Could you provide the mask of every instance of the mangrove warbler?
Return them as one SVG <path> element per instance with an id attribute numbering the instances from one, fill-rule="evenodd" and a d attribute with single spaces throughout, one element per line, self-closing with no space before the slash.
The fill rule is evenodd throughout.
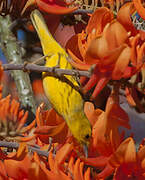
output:
<path id="1" fill-rule="evenodd" d="M 91 126 L 84 112 L 84 102 L 81 95 L 80 94 L 75 88 L 67 83 L 56 77 L 48 76 L 46 72 L 43 72 L 42 74 L 44 90 L 50 102 L 54 108 L 65 120 L 74 137 L 82 144 L 87 145 L 89 144 L 89 142 L 91 134 Z M 44 20 L 42 16 L 38 10 L 34 10 L 31 14 L 31 19 L 40 39 L 44 55 L 48 55 L 50 56 L 46 57 L 46 62 L 45 66 L 48 67 L 54 67 L 58 65 L 59 62 L 59 67 L 62 69 L 72 69 L 72 68 L 71 64 L 67 61 L 68 55 L 65 51 L 54 39 L 50 33 Z M 65 79 L 66 77 L 74 86 L 78 86 L 78 84 L 74 77 L 73 77 L 69 75 L 65 75 Z"/>

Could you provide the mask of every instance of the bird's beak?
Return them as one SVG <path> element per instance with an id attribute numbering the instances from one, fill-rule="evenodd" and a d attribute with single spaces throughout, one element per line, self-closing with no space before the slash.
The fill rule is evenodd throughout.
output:
<path id="1" fill-rule="evenodd" d="M 86 144 L 84 144 L 83 147 L 84 153 L 86 158 L 88 158 L 88 148 Z"/>

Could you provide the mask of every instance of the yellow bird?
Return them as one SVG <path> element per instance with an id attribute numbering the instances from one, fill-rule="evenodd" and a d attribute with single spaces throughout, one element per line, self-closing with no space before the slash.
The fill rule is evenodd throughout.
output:
<path id="1" fill-rule="evenodd" d="M 77 139 L 80 144 L 85 145 L 86 148 L 89 144 L 90 139 L 91 135 L 91 125 L 84 112 L 84 101 L 81 95 L 77 90 L 67 83 L 61 80 L 61 78 L 54 77 L 50 76 L 47 75 L 47 72 L 43 72 L 42 74 L 44 91 L 46 95 L 53 107 L 65 120 L 74 137 Z M 54 67 L 58 65 L 59 62 L 59 67 L 62 69 L 72 69 L 72 68 L 71 64 L 67 61 L 68 55 L 64 49 L 57 43 L 49 31 L 43 17 L 38 10 L 34 10 L 31 14 L 31 19 L 40 39 L 44 55 L 48 55 L 50 56 L 46 58 L 46 62 L 45 66 L 48 67 Z M 65 79 L 66 78 L 75 86 L 79 87 L 79 86 L 75 78 L 69 75 L 65 75 Z"/>

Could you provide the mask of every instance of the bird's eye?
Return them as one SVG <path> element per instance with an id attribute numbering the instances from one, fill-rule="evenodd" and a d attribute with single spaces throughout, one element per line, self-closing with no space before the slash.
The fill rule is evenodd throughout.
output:
<path id="1" fill-rule="evenodd" d="M 90 139 L 88 138 L 90 137 L 88 133 L 85 137 L 86 139 Z"/>

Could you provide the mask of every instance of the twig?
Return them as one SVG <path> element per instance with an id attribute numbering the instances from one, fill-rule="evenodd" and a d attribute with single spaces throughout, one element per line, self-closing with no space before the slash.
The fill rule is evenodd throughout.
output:
<path id="1" fill-rule="evenodd" d="M 0 141 L 0 147 L 4 147 L 9 148 L 18 149 L 19 147 L 19 143 L 14 142 Z M 28 150 L 31 152 L 38 152 L 36 153 L 42 156 L 48 157 L 49 153 L 48 151 L 40 150 L 39 148 L 33 147 L 28 145 Z"/>
<path id="2" fill-rule="evenodd" d="M 11 70 L 16 70 L 31 71 L 40 72 L 38 73 L 43 72 L 48 72 L 47 75 L 53 76 L 58 75 L 56 76 L 69 75 L 76 76 L 74 75 L 84 76 L 89 78 L 91 75 L 91 73 L 87 71 L 81 71 L 75 70 L 65 69 L 55 68 L 51 68 L 47 67 L 34 64 L 28 63 L 24 64 L 2 64 L 2 68 L 3 66 L 4 71 Z"/>
<path id="3" fill-rule="evenodd" d="M 93 13 L 93 10 L 83 9 L 78 9 L 73 12 L 71 13 L 74 14 L 86 14 L 91 13 L 89 14 Z"/>

